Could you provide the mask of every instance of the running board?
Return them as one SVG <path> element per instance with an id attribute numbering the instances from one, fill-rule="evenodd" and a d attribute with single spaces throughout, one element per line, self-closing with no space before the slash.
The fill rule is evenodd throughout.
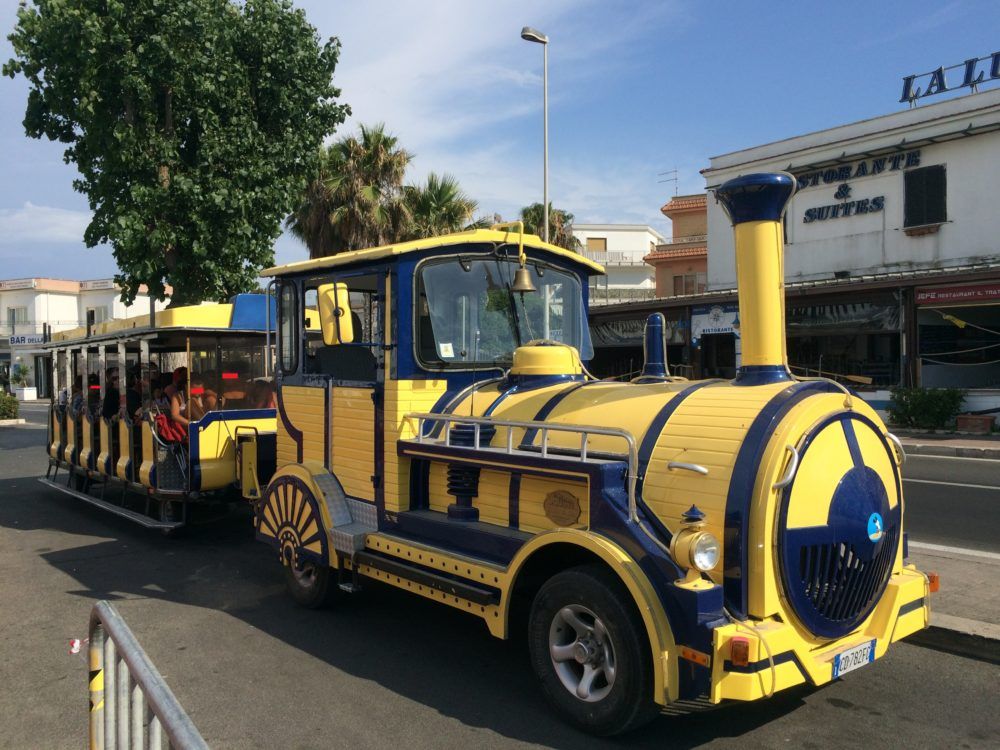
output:
<path id="1" fill-rule="evenodd" d="M 353 565 L 358 566 L 367 566 L 460 598 L 481 605 L 497 605 L 500 600 L 499 593 L 491 589 L 459 581 L 379 554 L 368 552 L 357 552 L 353 557 Z"/>
<path id="2" fill-rule="evenodd" d="M 39 476 L 38 481 L 44 485 L 109 512 L 137 523 L 147 528 L 166 529 L 174 529 L 183 526 L 183 522 L 170 522 L 157 520 L 143 514 L 94 497 L 86 493 L 78 491 L 64 485 Z"/>

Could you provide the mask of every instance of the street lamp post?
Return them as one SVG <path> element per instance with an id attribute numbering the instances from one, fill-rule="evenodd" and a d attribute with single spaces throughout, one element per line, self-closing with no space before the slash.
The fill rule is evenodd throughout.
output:
<path id="1" fill-rule="evenodd" d="M 548 95 L 547 72 L 547 53 L 548 37 L 539 31 L 525 25 L 521 32 L 521 38 L 529 42 L 540 43 L 543 47 L 543 239 L 547 244 L 549 241 L 549 213 L 548 190 Z"/>

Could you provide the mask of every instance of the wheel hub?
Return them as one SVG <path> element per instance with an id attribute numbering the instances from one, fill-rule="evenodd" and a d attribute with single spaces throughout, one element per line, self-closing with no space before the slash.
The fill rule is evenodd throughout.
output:
<path id="1" fill-rule="evenodd" d="M 579 699 L 588 702 L 598 702 L 609 694 L 616 678 L 616 661 L 613 645 L 604 624 L 596 614 L 584 606 L 573 604 L 564 607 L 556 612 L 550 627 L 549 638 L 550 656 L 558 678 L 565 688 Z"/>

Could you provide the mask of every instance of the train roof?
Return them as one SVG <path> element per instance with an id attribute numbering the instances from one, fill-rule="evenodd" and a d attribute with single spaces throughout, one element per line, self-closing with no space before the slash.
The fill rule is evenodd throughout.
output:
<path id="1" fill-rule="evenodd" d="M 130 318 L 109 320 L 94 325 L 88 338 L 86 326 L 53 333 L 51 341 L 45 346 L 54 347 L 80 341 L 98 342 L 102 340 L 117 339 L 181 330 L 190 332 L 248 334 L 265 333 L 267 323 L 266 294 L 238 294 L 228 303 L 215 303 L 169 308 L 155 312 L 155 325 L 150 325 L 150 315 L 142 315 Z M 276 317 L 275 300 L 271 298 L 270 326 L 274 329 Z"/>
<path id="2" fill-rule="evenodd" d="M 476 229 L 401 243 L 354 251 L 350 251 L 331 256 L 295 262 L 266 269 L 262 272 L 262 276 L 282 276 L 383 260 L 415 252 L 458 245 L 492 243 L 517 243 L 519 238 L 517 232 L 489 229 Z M 537 235 L 525 234 L 523 238 L 526 250 L 536 251 L 573 262 L 586 268 L 591 275 L 604 273 L 603 266 L 577 253 L 542 241 Z"/>

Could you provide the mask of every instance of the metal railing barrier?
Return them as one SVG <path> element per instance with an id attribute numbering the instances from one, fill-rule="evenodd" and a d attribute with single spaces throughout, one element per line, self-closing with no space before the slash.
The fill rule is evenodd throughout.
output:
<path id="1" fill-rule="evenodd" d="M 91 613 L 89 629 L 89 692 L 90 696 L 89 747 L 93 750 L 119 750 L 147 748 L 158 750 L 162 747 L 165 734 L 169 747 L 183 750 L 207 748 L 208 746 L 125 622 L 110 603 L 102 600 L 95 604 Z"/>

